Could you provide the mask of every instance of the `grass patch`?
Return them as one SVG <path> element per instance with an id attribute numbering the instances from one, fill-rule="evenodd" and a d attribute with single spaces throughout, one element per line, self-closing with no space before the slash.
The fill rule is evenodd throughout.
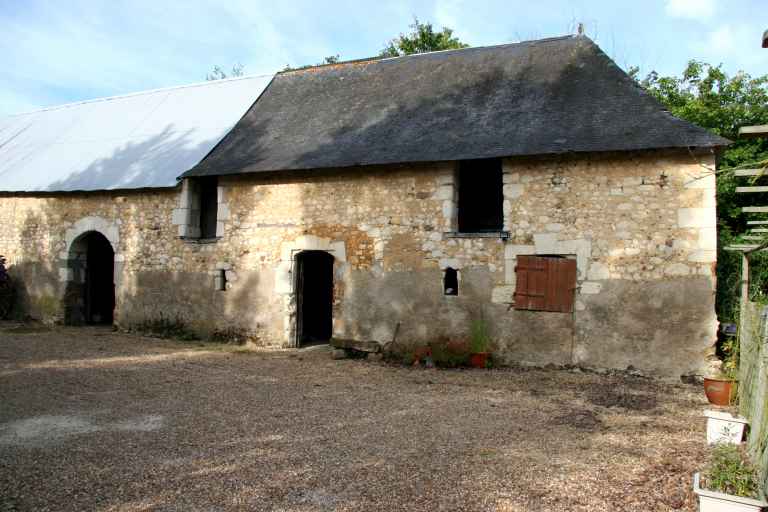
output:
<path id="1" fill-rule="evenodd" d="M 739 445 L 719 444 L 712 449 L 708 466 L 703 475 L 703 482 L 705 487 L 710 490 L 737 496 L 757 499 L 759 487 L 756 469 L 751 463 L 747 455 Z"/>

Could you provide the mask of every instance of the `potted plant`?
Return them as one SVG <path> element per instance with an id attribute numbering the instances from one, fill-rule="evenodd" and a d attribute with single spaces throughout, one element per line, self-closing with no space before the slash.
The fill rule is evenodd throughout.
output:
<path id="1" fill-rule="evenodd" d="M 709 463 L 705 471 L 694 475 L 694 493 L 698 496 L 700 512 L 736 512 L 761 511 L 768 503 L 760 497 L 757 473 L 740 446 L 728 444 L 717 444 L 712 451 Z"/>
<path id="2" fill-rule="evenodd" d="M 431 358 L 431 350 L 430 346 L 415 346 L 412 356 L 412 366 L 420 366 L 422 362 L 426 363 L 429 358 Z"/>
<path id="3" fill-rule="evenodd" d="M 705 393 L 709 402 L 715 405 L 724 406 L 730 405 L 734 403 L 737 395 L 737 383 L 739 352 L 739 341 L 737 336 L 733 336 L 727 338 L 722 344 L 721 349 L 724 356 L 719 368 L 708 376 L 704 378 L 704 387 Z"/>
<path id="4" fill-rule="evenodd" d="M 704 388 L 705 394 L 709 402 L 714 405 L 725 406 L 731 405 L 735 401 L 737 390 L 737 381 L 726 373 L 718 373 L 704 378 Z"/>
<path id="5" fill-rule="evenodd" d="M 740 444 L 743 438 L 745 426 L 748 422 L 746 418 L 735 416 L 723 411 L 705 410 L 704 415 L 707 419 L 707 440 L 708 444 L 726 443 L 733 444 Z"/>
<path id="6" fill-rule="evenodd" d="M 488 349 L 490 345 L 490 338 L 488 326 L 483 317 L 481 317 L 472 321 L 470 332 L 470 359 L 469 357 L 470 366 L 474 368 L 486 368 L 488 356 Z"/>

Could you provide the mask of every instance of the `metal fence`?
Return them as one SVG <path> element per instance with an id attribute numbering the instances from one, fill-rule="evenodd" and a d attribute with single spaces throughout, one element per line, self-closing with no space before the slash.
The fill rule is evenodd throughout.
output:
<path id="1" fill-rule="evenodd" d="M 742 303 L 742 313 L 740 335 L 740 350 L 739 403 L 740 413 L 750 421 L 750 429 L 748 437 L 747 447 L 759 469 L 763 492 L 768 495 L 768 306 L 751 302 Z"/>

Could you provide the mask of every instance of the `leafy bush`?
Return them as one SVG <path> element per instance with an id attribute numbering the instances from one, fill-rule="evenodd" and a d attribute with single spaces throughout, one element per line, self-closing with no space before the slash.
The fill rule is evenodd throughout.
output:
<path id="1" fill-rule="evenodd" d="M 750 462 L 745 452 L 740 446 L 722 443 L 715 446 L 711 452 L 709 464 L 703 475 L 703 481 L 705 488 L 714 491 L 742 497 L 757 498 L 759 486 L 756 470 Z"/>
<path id="2" fill-rule="evenodd" d="M 431 344 L 427 345 L 418 345 L 398 350 L 390 354 L 389 359 L 395 361 L 402 362 L 403 364 L 410 365 L 417 361 L 425 362 L 428 357 L 432 357 L 432 353 Z"/>
<path id="3" fill-rule="evenodd" d="M 431 352 L 434 363 L 437 367 L 454 368 L 464 366 L 468 363 L 469 353 L 469 347 L 466 341 L 460 340 L 456 340 L 440 339 L 430 344 Z"/>
<path id="4" fill-rule="evenodd" d="M 727 378 L 735 380 L 738 380 L 739 368 L 739 358 L 740 346 L 738 337 L 728 337 L 721 342 L 721 352 L 723 356 L 722 361 L 722 371 Z"/>

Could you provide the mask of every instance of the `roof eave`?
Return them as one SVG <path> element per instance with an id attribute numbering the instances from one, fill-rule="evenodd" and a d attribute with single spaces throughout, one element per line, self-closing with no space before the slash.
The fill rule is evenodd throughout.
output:
<path id="1" fill-rule="evenodd" d="M 625 153 L 651 151 L 690 150 L 705 150 L 718 151 L 733 143 L 729 140 L 718 136 L 718 140 L 710 144 L 681 145 L 669 146 L 614 148 L 608 148 L 600 150 L 582 150 L 564 149 L 560 151 L 523 153 L 492 155 L 479 155 L 471 158 L 455 159 L 437 159 L 431 158 L 420 160 L 400 160 L 364 162 L 353 164 L 321 166 L 317 167 L 301 166 L 293 166 L 277 168 L 249 169 L 254 164 L 244 164 L 235 168 L 225 169 L 216 169 L 212 166 L 196 166 L 182 174 L 177 179 L 191 178 L 209 176 L 223 176 L 252 175 L 265 173 L 296 172 L 317 170 L 344 169 L 389 165 L 424 164 L 434 162 L 446 162 L 487 158 L 507 158 L 556 157 L 566 155 L 579 155 L 613 153 Z"/>

